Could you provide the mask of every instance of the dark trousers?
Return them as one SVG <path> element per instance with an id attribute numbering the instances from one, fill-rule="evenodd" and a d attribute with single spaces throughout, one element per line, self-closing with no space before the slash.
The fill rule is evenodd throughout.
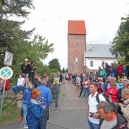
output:
<path id="1" fill-rule="evenodd" d="M 43 115 L 40 120 L 39 124 L 38 129 L 46 129 L 48 116 L 49 114 L 49 108 L 47 107 L 44 112 Z"/>
<path id="2" fill-rule="evenodd" d="M 29 75 L 31 83 L 32 81 L 33 83 L 34 76 L 34 72 L 30 72 Z"/>
<path id="3" fill-rule="evenodd" d="M 82 94 L 83 89 L 83 85 L 81 83 L 81 88 L 79 96 L 83 95 Z"/>

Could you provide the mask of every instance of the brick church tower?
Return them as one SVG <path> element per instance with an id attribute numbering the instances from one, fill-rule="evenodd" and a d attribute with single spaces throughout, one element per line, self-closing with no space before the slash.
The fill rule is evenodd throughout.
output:
<path id="1" fill-rule="evenodd" d="M 84 51 L 86 51 L 86 33 L 85 22 L 83 21 L 73 20 L 69 20 L 68 23 L 68 73 L 79 73 L 77 72 L 81 73 L 84 69 Z"/>

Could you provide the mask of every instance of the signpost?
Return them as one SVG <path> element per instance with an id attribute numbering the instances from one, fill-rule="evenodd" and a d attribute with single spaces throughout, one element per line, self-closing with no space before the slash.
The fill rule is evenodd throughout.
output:
<path id="1" fill-rule="evenodd" d="M 0 111 L 1 113 L 2 111 L 3 103 L 5 95 L 5 94 L 6 80 L 11 78 L 13 74 L 13 70 L 9 67 L 4 67 L 0 69 L 0 78 L 4 80 L 4 85 L 2 94 L 0 95 L 1 103 L 0 103 L 1 105 L 0 108 L 1 106 Z"/>

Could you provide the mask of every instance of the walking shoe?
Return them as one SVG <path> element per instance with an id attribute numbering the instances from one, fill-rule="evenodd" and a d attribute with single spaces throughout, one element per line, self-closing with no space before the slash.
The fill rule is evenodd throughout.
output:
<path id="1" fill-rule="evenodd" d="M 53 109 L 56 110 L 58 109 L 54 107 Z"/>
<path id="2" fill-rule="evenodd" d="M 28 126 L 26 125 L 24 125 L 24 128 L 28 129 Z"/>
<path id="3" fill-rule="evenodd" d="M 83 97 L 83 100 L 85 100 L 85 97 Z"/>
<path id="4" fill-rule="evenodd" d="M 18 119 L 19 122 L 23 120 L 23 117 L 21 115 Z"/>

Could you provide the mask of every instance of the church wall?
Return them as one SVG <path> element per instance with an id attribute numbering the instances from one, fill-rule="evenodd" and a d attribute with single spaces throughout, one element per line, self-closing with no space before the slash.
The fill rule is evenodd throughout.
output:
<path id="1" fill-rule="evenodd" d="M 110 65 L 112 63 L 117 62 L 117 59 L 116 58 L 112 59 L 114 58 L 106 58 L 108 59 L 104 58 L 85 58 L 85 62 L 86 66 L 89 70 L 98 70 L 99 65 L 101 68 L 102 66 L 102 61 L 106 62 Z M 93 61 L 93 67 L 90 66 L 90 62 Z"/>
<path id="2" fill-rule="evenodd" d="M 71 35 L 72 34 L 68 35 L 68 73 L 76 73 L 80 72 L 79 73 L 83 71 L 85 69 L 84 66 L 84 52 L 86 49 L 86 35 L 73 35 L 75 34 Z M 78 64 L 76 67 L 76 57 L 78 60 Z"/>

